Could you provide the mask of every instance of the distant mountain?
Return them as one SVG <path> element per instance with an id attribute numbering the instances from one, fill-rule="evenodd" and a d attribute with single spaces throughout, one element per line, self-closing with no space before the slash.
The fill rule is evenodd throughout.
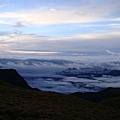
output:
<path id="1" fill-rule="evenodd" d="M 113 88 L 109 87 L 111 88 L 107 88 L 99 92 L 84 92 L 86 93 L 78 92 L 72 93 L 71 95 L 77 96 L 83 99 L 88 100 L 94 102 L 99 102 L 105 99 L 116 97 L 120 97 L 120 88 Z"/>
<path id="2" fill-rule="evenodd" d="M 87 68 L 81 69 L 71 68 L 69 68 L 65 70 L 57 74 L 59 74 L 65 76 L 71 77 L 86 78 L 91 79 L 95 79 L 92 77 L 102 77 L 103 75 L 116 76 L 120 76 L 120 70 L 113 70 L 98 68 L 91 69 Z"/>

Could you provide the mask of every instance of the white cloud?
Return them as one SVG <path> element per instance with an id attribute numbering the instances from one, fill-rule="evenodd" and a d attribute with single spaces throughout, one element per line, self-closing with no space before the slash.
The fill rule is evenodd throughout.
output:
<path id="1" fill-rule="evenodd" d="M 26 11 L 20 12 L 6 12 L 0 13 L 0 17 L 1 19 L 6 18 L 10 18 L 6 21 L 7 20 L 0 22 L 3 23 L 9 23 L 17 21 L 21 21 L 22 23 L 35 24 L 54 24 L 67 23 L 71 23 L 88 22 L 92 22 L 96 21 L 105 20 L 106 18 L 106 16 L 108 16 L 115 12 L 119 11 L 120 2 L 115 2 L 114 0 L 110 0 L 106 2 L 100 2 L 93 0 L 91 0 L 91 2 L 85 5 L 81 6 L 82 5 L 76 7 L 68 6 L 61 6 L 58 10 L 54 8 L 46 9 L 44 7 L 40 9 Z"/>
<path id="2" fill-rule="evenodd" d="M 120 21 L 120 17 L 118 17 L 116 18 L 110 20 L 116 21 Z"/>
<path id="3" fill-rule="evenodd" d="M 0 44 L 0 47 L 8 47 L 10 45 L 6 44 Z"/>
<path id="4" fill-rule="evenodd" d="M 12 25 L 13 24 L 12 21 L 0 20 L 0 24 L 5 24 Z"/>
<path id="5" fill-rule="evenodd" d="M 117 31 L 113 32 L 106 33 L 96 34 L 89 34 L 79 35 L 75 37 L 79 39 L 80 38 L 88 40 L 100 40 L 98 39 L 103 40 L 101 39 L 105 40 L 103 39 L 113 38 L 114 40 L 114 36 L 116 39 L 116 37 L 120 37 L 120 31 L 116 32 Z"/>
<path id="6" fill-rule="evenodd" d="M 0 36 L 0 39 L 2 39 L 2 41 L 7 42 L 13 42 L 17 43 L 17 42 L 21 43 L 34 42 L 32 43 L 47 41 L 75 41 L 73 40 L 81 41 L 90 40 L 88 41 L 94 40 L 98 41 L 99 40 L 113 38 L 113 39 L 116 38 L 120 37 L 120 31 L 107 32 L 101 33 L 97 34 L 99 33 L 89 34 L 91 33 L 87 34 L 81 34 L 77 35 L 65 36 L 59 37 L 45 36 L 41 36 L 34 34 L 23 34 L 23 33 L 19 31 L 15 31 L 11 33 L 5 32 L 1 32 L 0 34 L 2 34 L 2 36 Z"/>
<path id="7" fill-rule="evenodd" d="M 112 23 L 107 25 L 110 27 L 115 28 L 120 28 L 120 23 Z"/>
<path id="8" fill-rule="evenodd" d="M 4 46 L 4 49 L 22 49 L 31 50 L 48 49 L 52 49 L 56 50 L 58 49 L 65 50 L 61 48 L 65 48 L 71 46 L 75 47 L 77 45 L 79 49 L 79 47 L 81 43 L 84 43 L 85 46 L 94 46 L 94 44 L 95 42 L 95 45 L 99 45 L 104 46 L 108 45 L 110 47 L 114 46 L 119 46 L 120 42 L 119 40 L 120 38 L 120 32 L 111 32 L 111 33 L 93 34 L 75 35 L 71 36 L 55 37 L 43 36 L 39 36 L 32 34 L 10 34 L 5 36 L 1 36 L 0 39 L 1 46 Z"/>
<path id="9" fill-rule="evenodd" d="M 8 13 L 4 13 L 0 14 L 0 18 L 11 18 L 11 21 L 10 19 L 9 22 L 7 22 L 8 24 L 9 23 L 11 22 L 10 21 L 15 22 L 16 21 L 20 21 L 30 24 L 54 24 L 69 23 L 87 22 L 90 22 L 98 20 L 96 17 L 92 17 L 81 15 L 76 14 L 72 11 L 53 11 L 55 12 L 51 11 L 35 11 L 37 12 L 25 13 L 17 13 L 13 12 L 15 13 L 10 12 Z M 7 23 L 6 22 L 6 21 L 2 21 L 1 23 L 5 23 Z"/>
<path id="10" fill-rule="evenodd" d="M 56 9 L 52 8 L 51 7 L 50 11 L 56 11 Z"/>
<path id="11" fill-rule="evenodd" d="M 74 32 L 73 33 L 69 33 L 69 29 L 67 33 L 68 26 L 62 29 L 66 29 L 65 34 L 72 34 L 70 35 L 60 37 L 44 36 L 33 34 L 23 34 L 25 33 L 19 31 L 9 32 L 0 32 L 0 49 L 3 50 L 9 50 L 6 52 L 10 52 L 13 53 L 18 52 L 19 54 L 22 52 L 28 54 L 40 54 L 36 52 L 33 51 L 38 50 L 46 50 L 46 49 L 51 51 L 68 50 L 74 50 L 94 48 L 97 50 L 99 45 L 102 47 L 107 47 L 106 49 L 112 48 L 115 47 L 119 47 L 120 43 L 120 34 L 119 30 L 120 26 L 119 22 L 120 20 L 120 13 L 119 15 L 120 7 L 120 0 L 83 0 L 84 1 L 88 1 L 84 4 L 80 5 L 79 4 L 75 6 L 69 6 L 69 3 L 63 6 L 58 6 L 52 5 L 54 6 L 41 7 L 31 10 L 33 9 L 28 8 L 21 11 L 18 10 L 13 12 L 0 12 L 0 24 L 5 24 L 10 25 L 16 27 L 21 27 L 25 25 L 26 29 L 20 28 L 11 28 L 14 29 L 21 30 L 27 33 L 29 32 L 27 25 L 38 25 L 38 27 L 34 26 L 36 28 L 29 30 L 34 32 L 35 33 L 41 34 L 36 30 L 39 30 L 39 25 L 48 25 L 54 24 L 54 31 L 51 30 L 54 34 L 60 32 L 56 30 L 60 27 L 58 25 L 56 29 L 56 24 L 73 23 L 85 23 L 83 24 L 75 24 L 74 26 L 70 26 L 70 27 Z M 90 28 L 94 31 L 90 31 L 86 32 L 88 26 Z M 7 27 L 11 30 L 10 26 L 4 26 L 7 30 Z M 77 30 L 74 31 L 74 27 L 76 27 L 77 25 Z M 93 23 L 97 21 L 99 21 L 99 24 Z M 83 28 L 83 31 L 80 35 L 80 32 Z M 43 29 L 47 31 L 47 27 Z M 93 32 L 98 32 L 93 34 L 92 35 Z M 78 26 L 80 30 L 80 31 L 78 30 Z M 61 33 L 65 31 L 60 31 Z M 30 52 L 23 51 L 26 50 Z M 85 33 L 89 33 L 90 34 L 85 34 Z M 90 22 L 94 22 L 92 23 L 88 23 Z M 103 27 L 105 27 L 105 31 L 104 29 Z M 48 33 L 46 32 L 46 34 L 50 34 Z M 64 25 L 61 26 L 64 27 Z M 105 22 L 104 24 L 102 23 Z"/>
<path id="12" fill-rule="evenodd" d="M 15 54 L 34 54 L 43 55 L 47 55 L 58 54 L 60 52 L 45 52 L 33 51 L 24 51 L 12 50 L 7 50 L 6 52 L 12 53 Z"/>

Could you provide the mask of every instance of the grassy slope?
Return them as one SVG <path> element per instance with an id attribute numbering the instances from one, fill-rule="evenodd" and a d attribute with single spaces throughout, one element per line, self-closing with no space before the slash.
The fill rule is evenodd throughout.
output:
<path id="1" fill-rule="evenodd" d="M 1 82 L 0 83 L 0 120 L 120 120 L 120 111 L 97 104 L 89 102 L 73 96 L 56 93 L 48 92 L 35 91 L 17 87 Z"/>
<path id="2" fill-rule="evenodd" d="M 106 99 L 100 102 L 102 104 L 113 108 L 120 109 L 120 97 L 116 97 L 112 98 Z"/>

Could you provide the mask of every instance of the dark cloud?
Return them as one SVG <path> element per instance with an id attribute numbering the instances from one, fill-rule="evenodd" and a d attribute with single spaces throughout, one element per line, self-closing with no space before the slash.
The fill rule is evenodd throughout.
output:
<path id="1" fill-rule="evenodd" d="M 8 31 L 2 32 L 4 31 L 0 31 L 0 36 L 5 36 L 9 34 L 9 32 Z"/>
<path id="2" fill-rule="evenodd" d="M 13 26 L 16 27 L 24 27 L 25 26 L 22 22 L 18 22 Z"/>
<path id="3" fill-rule="evenodd" d="M 22 32 L 18 30 L 14 30 L 13 33 L 14 34 L 18 35 L 22 35 L 23 33 Z"/>
<path id="4" fill-rule="evenodd" d="M 22 35 L 23 33 L 22 32 L 18 30 L 15 30 L 11 32 L 5 31 L 0 31 L 0 36 L 10 36 L 11 34 Z"/>

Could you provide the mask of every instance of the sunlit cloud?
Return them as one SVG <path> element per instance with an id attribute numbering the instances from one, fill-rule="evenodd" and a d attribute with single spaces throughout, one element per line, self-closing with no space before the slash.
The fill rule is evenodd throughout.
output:
<path id="1" fill-rule="evenodd" d="M 100 39 L 100 40 L 104 39 L 103 40 L 110 38 L 114 38 L 113 39 L 116 37 L 120 37 L 120 32 L 112 32 L 110 33 L 95 34 L 91 34 L 79 35 L 75 37 L 79 39 L 80 38 L 81 38 L 85 40 L 85 39 L 88 40 L 96 40 L 96 41 Z"/>
<path id="2" fill-rule="evenodd" d="M 119 49 L 120 41 L 120 32 L 110 32 L 112 33 L 94 34 L 89 34 L 69 36 L 56 37 L 42 36 L 32 35 L 28 34 L 24 35 L 18 35 L 14 34 L 7 36 L 1 36 L 4 38 L 1 42 L 1 39 L 0 42 L 3 44 L 0 44 L 0 50 L 4 51 L 9 54 L 20 54 L 43 55 L 53 55 L 61 53 L 59 52 L 70 51 L 97 51 L 103 49 L 103 50 L 110 49 Z"/>
<path id="3" fill-rule="evenodd" d="M 8 8 L 1 6 L 0 10 L 0 50 L 5 51 L 12 54 L 57 54 L 56 50 L 57 51 L 62 51 L 66 50 L 67 51 L 83 49 L 88 50 L 95 48 L 93 50 L 114 48 L 118 49 L 120 42 L 120 0 L 105 0 L 107 1 L 101 0 L 78 0 L 77 3 L 71 4 L 73 2 L 67 1 L 60 1 L 53 3 L 49 3 L 42 1 L 37 2 L 37 7 L 35 7 L 36 2 L 32 2 L 31 6 L 27 5 L 23 0 L 14 2 L 15 1 L 11 0 L 14 7 L 8 6 Z M 40 51 L 53 51 L 51 52 L 42 52 Z M 6 5 L 5 1 L 2 2 Z M 2 9 L 2 7 L 5 8 L 7 9 Z M 58 5 L 59 2 L 61 3 Z"/>
<path id="4" fill-rule="evenodd" d="M 10 45 L 6 44 L 0 44 L 0 47 L 8 47 Z"/>
<path id="5" fill-rule="evenodd" d="M 68 36 L 55 37 L 53 36 L 42 36 L 34 34 L 24 34 L 18 31 L 19 32 L 15 32 L 15 30 L 13 33 L 9 34 L 7 32 L 3 33 L 5 32 L 1 33 L 3 32 L 0 33 L 2 36 L 0 36 L 0 37 L 2 40 L 3 41 L 7 43 L 7 42 L 10 43 L 14 42 L 17 43 L 25 43 L 29 42 L 27 43 L 31 42 L 35 43 L 45 41 L 43 42 L 48 41 L 69 41 L 74 40 L 72 41 L 76 40 L 80 41 L 83 40 L 81 41 L 86 40 L 90 40 L 88 41 L 94 40 L 98 41 L 99 39 L 103 39 L 103 40 L 105 39 L 112 38 L 114 39 L 116 37 L 120 37 L 120 31 L 106 32 L 100 33 L 96 33 L 80 34 Z"/>
<path id="6" fill-rule="evenodd" d="M 11 50 L 7 50 L 6 52 L 18 54 L 31 54 L 44 55 L 51 55 L 61 53 L 59 52 L 44 52 L 32 51 L 19 51 Z"/>
<path id="7" fill-rule="evenodd" d="M 119 11 L 120 2 L 113 2 L 112 0 L 111 4 L 106 5 L 106 3 L 98 2 L 93 1 L 90 5 L 85 5 L 78 7 L 67 6 L 63 6 L 59 9 L 49 8 L 51 9 L 45 9 L 44 7 L 40 9 L 26 11 L 22 12 L 23 11 L 17 12 L 1 12 L 0 14 L 0 18 L 9 18 L 8 22 L 12 21 L 11 22 L 20 21 L 24 23 L 33 24 L 46 24 L 44 25 L 53 24 L 70 23 L 90 22 L 99 21 L 107 19 L 106 16 L 108 16 L 114 13 L 115 12 Z M 20 22 L 19 23 L 19 25 L 21 25 Z M 2 22 L 5 23 L 5 22 L 6 21 Z M 102 5 L 99 5 L 100 4 Z"/>
<path id="8" fill-rule="evenodd" d="M 101 19 L 96 17 L 92 17 L 81 15 L 75 14 L 74 12 L 70 11 L 41 11 L 43 12 L 39 11 L 35 11 L 37 12 L 25 13 L 6 13 L 0 14 L 0 18 L 8 18 L 8 17 L 12 19 L 8 21 L 12 21 L 14 24 L 15 19 L 16 21 L 20 21 L 30 24 L 43 24 L 41 25 L 45 24 L 44 25 L 54 24 L 69 23 L 73 23 L 86 22 L 90 22 L 99 20 Z M 3 23 L 9 23 L 11 22 L 7 22 L 3 21 L 5 22 L 0 22 Z"/>
<path id="9" fill-rule="evenodd" d="M 120 28 L 120 23 L 112 23 L 107 26 L 109 26 L 113 28 Z"/>

